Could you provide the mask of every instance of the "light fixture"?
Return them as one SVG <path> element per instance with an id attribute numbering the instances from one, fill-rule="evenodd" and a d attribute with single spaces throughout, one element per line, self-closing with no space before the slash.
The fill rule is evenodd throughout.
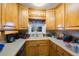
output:
<path id="1" fill-rule="evenodd" d="M 47 3 L 33 3 L 34 6 L 39 6 L 37 7 L 43 6 Z"/>

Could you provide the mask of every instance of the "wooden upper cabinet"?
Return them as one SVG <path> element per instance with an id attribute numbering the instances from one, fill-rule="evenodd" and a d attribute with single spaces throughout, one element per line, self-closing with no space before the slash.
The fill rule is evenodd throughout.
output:
<path id="1" fill-rule="evenodd" d="M 5 26 L 6 24 L 6 23 L 11 22 L 13 23 L 12 14 L 13 16 L 12 12 L 13 8 L 12 9 L 12 4 L 6 4 L 5 13 Z"/>
<path id="2" fill-rule="evenodd" d="M 0 5 L 0 30 L 1 28 L 1 15 L 2 17 L 1 12 L 1 2 Z"/>
<path id="3" fill-rule="evenodd" d="M 2 5 L 2 21 L 3 29 L 5 29 L 4 25 L 8 25 L 6 27 L 12 27 L 10 28 L 6 28 L 6 29 L 17 29 L 18 27 L 17 23 L 18 21 L 18 9 L 17 4 L 13 3 L 14 4 L 10 3 L 5 3 L 3 4 Z M 12 25 L 11 26 L 11 24 L 12 24 Z"/>
<path id="4" fill-rule="evenodd" d="M 46 11 L 44 10 L 32 9 L 27 10 L 29 11 L 29 18 L 34 19 L 45 19 L 46 13 Z"/>
<path id="5" fill-rule="evenodd" d="M 63 28 L 64 26 L 64 4 L 60 4 L 55 10 L 56 14 L 56 29 L 65 29 Z"/>
<path id="6" fill-rule="evenodd" d="M 77 3 L 71 3 L 69 4 L 65 4 L 65 12 L 66 16 L 65 23 L 66 21 L 65 25 L 66 29 L 79 29 L 79 4 Z"/>
<path id="7" fill-rule="evenodd" d="M 53 9 L 49 9 L 51 10 L 47 10 L 46 13 L 46 30 L 55 30 L 55 10 Z"/>
<path id="8" fill-rule="evenodd" d="M 19 12 L 19 16 L 18 14 L 19 18 L 19 21 L 18 26 L 19 24 L 19 29 L 23 26 L 21 25 L 22 23 L 21 24 L 22 19 L 22 11 L 21 13 L 22 9 L 20 5 L 18 6 Z"/>
<path id="9" fill-rule="evenodd" d="M 29 16 L 45 16 L 45 10 L 41 10 L 29 9 Z"/>
<path id="10" fill-rule="evenodd" d="M 12 19 L 15 25 L 16 29 L 18 29 L 18 5 L 16 4 L 12 4 Z"/>
<path id="11" fill-rule="evenodd" d="M 28 8 L 22 7 L 24 6 L 19 5 L 19 29 L 27 29 L 28 27 Z"/>
<path id="12" fill-rule="evenodd" d="M 23 22 L 22 27 L 23 25 L 26 30 L 28 27 L 28 9 L 26 8 L 22 8 L 22 21 L 23 19 L 22 24 Z"/>
<path id="13" fill-rule="evenodd" d="M 5 18 L 6 14 L 5 12 L 6 6 L 6 4 L 2 3 L 2 29 L 4 29 L 3 25 L 5 25 L 5 24 L 6 16 Z"/>
<path id="14" fill-rule="evenodd" d="M 10 29 L 11 30 L 18 29 L 18 7 L 16 3 L 3 3 L 2 6 L 2 29 Z M 9 34 L 19 32 L 17 31 L 5 31 L 5 34 Z"/>

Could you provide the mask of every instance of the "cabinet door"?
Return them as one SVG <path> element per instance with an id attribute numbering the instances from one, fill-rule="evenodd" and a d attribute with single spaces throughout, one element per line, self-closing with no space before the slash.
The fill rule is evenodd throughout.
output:
<path id="1" fill-rule="evenodd" d="M 18 5 L 14 3 L 12 5 L 13 10 L 12 8 L 12 21 L 15 25 L 15 29 L 18 29 Z"/>
<path id="2" fill-rule="evenodd" d="M 27 29 L 28 27 L 28 10 L 29 9 L 25 8 L 24 7 L 19 5 L 19 29 Z"/>
<path id="3" fill-rule="evenodd" d="M 5 6 L 5 25 L 8 24 L 7 26 L 9 26 L 11 25 L 7 23 L 15 24 L 13 21 L 13 17 L 12 19 L 13 15 L 13 6 L 12 8 L 13 4 L 9 3 L 6 3 Z"/>
<path id="4" fill-rule="evenodd" d="M 62 29 L 60 28 L 65 29 L 63 28 L 64 26 L 64 4 L 62 4 L 54 10 L 56 10 L 56 29 Z"/>
<path id="5" fill-rule="evenodd" d="M 2 4 L 2 27 L 3 29 L 17 29 L 18 26 L 17 21 L 18 21 L 18 8 L 17 8 L 17 4 L 14 3 L 13 5 L 12 3 L 4 3 L 4 4 Z M 5 34 L 10 34 L 10 33 L 17 33 L 17 31 L 6 31 Z M 13 25 L 10 25 L 13 24 Z M 6 25 L 6 26 L 5 26 Z M 4 27 L 5 26 L 5 27 Z"/>
<path id="6" fill-rule="evenodd" d="M 56 56 L 57 54 L 56 48 L 56 44 L 50 41 L 50 56 Z"/>
<path id="7" fill-rule="evenodd" d="M 38 17 L 42 16 L 45 16 L 45 10 L 41 10 L 35 9 L 29 9 L 29 16 L 40 16 Z"/>
<path id="8" fill-rule="evenodd" d="M 5 27 L 3 26 L 5 23 L 6 17 L 6 13 L 5 15 L 6 11 L 6 4 L 4 3 L 2 3 L 2 29 Z"/>
<path id="9" fill-rule="evenodd" d="M 69 4 L 65 4 L 66 8 L 65 6 L 66 11 L 65 9 L 66 15 L 66 21 L 65 19 L 66 22 L 66 26 L 65 24 L 67 30 L 68 29 L 79 29 L 79 7 L 78 9 L 79 5 L 79 4 L 75 3 L 71 3 Z"/>
<path id="10" fill-rule="evenodd" d="M 35 46 L 31 45 L 33 46 L 26 46 L 26 56 L 38 56 L 38 46 L 34 45 Z"/>
<path id="11" fill-rule="evenodd" d="M 22 23 L 21 21 L 22 25 L 22 29 L 23 28 L 27 29 L 27 24 L 28 26 L 27 21 L 27 9 L 23 8 L 22 9 Z"/>
<path id="12" fill-rule="evenodd" d="M 57 46 L 56 45 L 57 49 L 56 48 L 57 52 L 57 56 L 63 56 L 63 49 L 61 47 Z"/>
<path id="13" fill-rule="evenodd" d="M 52 9 L 48 10 L 46 12 L 46 30 L 55 30 L 55 11 Z"/>
<path id="14" fill-rule="evenodd" d="M 38 40 L 39 46 L 39 51 L 38 49 L 39 55 L 40 56 L 49 56 L 49 40 L 40 40 L 39 42 Z"/>
<path id="15" fill-rule="evenodd" d="M 49 45 L 39 45 L 39 56 L 49 56 Z"/>
<path id="16" fill-rule="evenodd" d="M 1 9 L 1 2 L 0 5 L 0 30 L 1 28 L 1 20 L 2 14 L 1 16 L 2 9 L 1 11 L 2 7 Z"/>
<path id="17" fill-rule="evenodd" d="M 17 27 L 18 15 L 18 11 L 17 4 L 8 3 L 4 3 L 3 5 L 2 3 L 2 25 L 6 25 L 6 23 L 9 27 L 10 24 L 13 24 L 14 27 L 13 28 L 14 29 L 18 28 Z M 8 28 L 11 29 L 12 29 L 12 28 Z"/>
<path id="18" fill-rule="evenodd" d="M 21 28 L 22 24 L 21 26 L 22 15 L 22 11 L 21 13 L 22 9 L 21 6 L 18 6 L 19 10 L 19 22 L 18 26 L 19 24 L 19 29 L 21 29 Z"/>
<path id="19" fill-rule="evenodd" d="M 12 4 L 8 3 L 8 5 L 6 2 L 5 6 L 6 5 L 5 9 L 5 13 L 6 17 L 5 15 L 6 21 L 6 23 L 11 21 L 12 23 L 12 14 L 11 16 L 12 12 Z"/>
<path id="20" fill-rule="evenodd" d="M 32 19 L 36 19 L 45 20 L 46 12 L 45 10 L 32 9 L 29 9 L 29 18 Z"/>
<path id="21" fill-rule="evenodd" d="M 37 45 L 36 41 L 27 41 L 25 45 L 25 55 L 28 56 L 37 56 L 38 54 L 38 43 Z"/>

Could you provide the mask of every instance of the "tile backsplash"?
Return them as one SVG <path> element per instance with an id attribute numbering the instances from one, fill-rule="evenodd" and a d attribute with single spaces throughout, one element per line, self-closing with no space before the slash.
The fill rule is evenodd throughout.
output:
<path id="1" fill-rule="evenodd" d="M 35 21 L 30 21 L 28 27 L 28 34 L 30 34 L 36 32 L 40 32 L 45 34 L 46 32 L 46 24 L 41 21 L 37 20 L 33 20 Z"/>

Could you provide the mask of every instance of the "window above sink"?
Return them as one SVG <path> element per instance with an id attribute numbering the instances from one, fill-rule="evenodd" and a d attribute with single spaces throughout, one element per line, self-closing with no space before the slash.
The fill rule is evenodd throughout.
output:
<path id="1" fill-rule="evenodd" d="M 28 27 L 29 32 L 28 30 L 29 34 L 36 33 L 46 33 L 46 25 L 43 21 L 36 19 L 38 20 L 31 20 L 29 23 L 29 27 L 28 25 L 29 29 Z"/>

